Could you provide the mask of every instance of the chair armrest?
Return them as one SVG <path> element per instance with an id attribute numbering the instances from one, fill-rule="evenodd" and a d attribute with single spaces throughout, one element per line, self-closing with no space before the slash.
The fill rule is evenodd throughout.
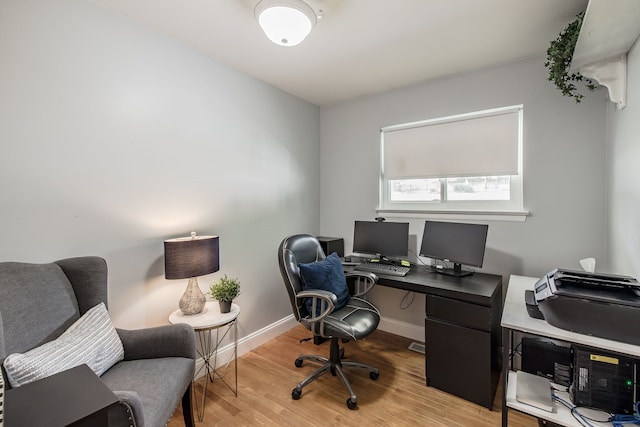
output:
<path id="1" fill-rule="evenodd" d="M 109 409 L 109 425 L 122 426 L 131 426 L 135 427 L 140 426 L 144 426 L 144 414 L 142 401 L 138 393 L 134 391 L 113 391 L 113 392 L 119 400 L 118 405 L 114 408 Z"/>
<path id="2" fill-rule="evenodd" d="M 195 333 L 191 326 L 184 324 L 173 324 L 150 328 L 135 330 L 130 330 L 116 329 L 124 348 L 124 360 L 130 360 L 167 357 L 181 357 L 195 359 Z"/>
<path id="3" fill-rule="evenodd" d="M 336 295 L 328 291 L 317 289 L 303 290 L 295 295 L 297 299 L 301 299 L 312 298 L 312 312 L 304 320 L 310 323 L 315 323 L 323 320 L 326 316 L 332 312 L 337 303 L 337 299 Z M 320 307 L 321 311 L 320 315 L 316 315 L 317 307 Z"/>
<path id="4" fill-rule="evenodd" d="M 366 295 L 375 285 L 378 281 L 378 277 L 373 273 L 369 272 L 357 271 L 352 271 L 344 274 L 347 280 L 353 282 L 353 292 L 354 292 L 352 296 L 359 297 Z"/>

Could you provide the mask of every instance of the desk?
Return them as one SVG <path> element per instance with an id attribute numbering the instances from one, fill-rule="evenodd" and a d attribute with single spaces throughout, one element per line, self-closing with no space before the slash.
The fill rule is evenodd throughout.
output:
<path id="1" fill-rule="evenodd" d="M 80 426 L 107 426 L 107 416 L 108 408 L 118 402 L 117 397 L 87 365 L 81 365 L 54 375 L 6 391 L 4 414 L 6 427 L 14 427 L 27 426 L 33 427 Z"/>
<path id="2" fill-rule="evenodd" d="M 502 312 L 502 276 L 478 273 L 460 278 L 440 274 L 425 266 L 412 266 L 410 272 L 404 277 L 378 274 L 378 285 L 410 291 L 426 295 L 425 320 L 425 360 L 426 384 L 463 398 L 491 409 L 495 395 L 500 374 L 500 328 L 499 319 Z M 345 267 L 345 270 L 352 270 L 356 267 Z"/>
<path id="3" fill-rule="evenodd" d="M 514 332 L 522 332 L 535 335 L 588 346 L 633 356 L 640 356 L 640 346 L 633 345 L 572 332 L 552 326 L 543 320 L 531 318 L 526 311 L 525 300 L 525 291 L 533 288 L 538 278 L 513 275 L 510 278 L 502 316 L 501 325 L 503 329 L 503 340 L 504 344 L 503 353 L 504 366 L 503 379 L 503 403 L 502 426 L 506 427 L 508 422 L 508 408 L 513 408 L 525 413 L 566 426 L 580 426 L 563 406 L 556 404 L 557 413 L 551 413 L 539 410 L 531 406 L 519 403 L 515 398 L 515 376 L 508 361 L 512 345 Z M 593 425 L 612 425 L 610 424 L 597 424 Z"/>
<path id="4" fill-rule="evenodd" d="M 204 370 L 201 404 L 200 408 L 196 398 L 195 403 L 199 422 L 203 420 L 207 388 L 208 382 L 213 382 L 215 378 L 220 379 L 237 397 L 237 318 L 240 312 L 240 307 L 232 303 L 230 313 L 221 313 L 218 301 L 206 302 L 203 312 L 195 315 L 185 315 L 179 310 L 174 311 L 169 318 L 170 323 L 185 323 L 193 327 L 198 336 L 200 345 L 196 348 L 198 355 L 204 361 L 194 374 L 194 382 Z M 217 365 L 217 356 L 218 350 L 223 340 L 233 329 L 233 353 L 225 366 L 225 372 L 232 359 L 234 362 L 235 380 L 233 388 L 225 379 Z M 212 342 L 211 331 L 216 330 L 216 339 Z M 224 329 L 224 333 L 220 336 L 220 329 Z"/>

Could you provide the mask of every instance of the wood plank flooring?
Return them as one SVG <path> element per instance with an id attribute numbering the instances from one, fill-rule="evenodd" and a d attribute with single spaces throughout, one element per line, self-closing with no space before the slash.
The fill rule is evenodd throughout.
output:
<path id="1" fill-rule="evenodd" d="M 307 362 L 300 368 L 295 368 L 294 361 L 300 353 L 328 355 L 328 341 L 319 346 L 310 341 L 300 343 L 301 339 L 310 337 L 310 333 L 302 326 L 297 326 L 279 337 L 238 358 L 238 397 L 219 380 L 209 384 L 203 422 L 195 422 L 199 427 L 221 426 L 379 426 L 492 427 L 501 425 L 501 388 L 497 392 L 492 411 L 431 387 L 425 387 L 425 356 L 407 349 L 412 340 L 378 330 L 365 339 L 345 344 L 346 358 L 377 366 L 381 370 L 378 381 L 371 380 L 365 371 L 347 370 L 346 374 L 358 398 L 358 408 L 350 411 L 346 405 L 347 393 L 337 376 L 325 375 L 304 388 L 302 398 L 296 401 L 291 399 L 291 392 L 295 385 L 313 371 L 317 365 Z M 538 427 L 537 420 L 512 410 L 509 414 L 509 425 L 513 427 Z M 179 406 L 168 425 L 172 427 L 184 426 L 182 414 Z M 229 366 L 228 377 L 232 379 L 233 366 Z M 200 398 L 199 387 L 195 397 Z"/>

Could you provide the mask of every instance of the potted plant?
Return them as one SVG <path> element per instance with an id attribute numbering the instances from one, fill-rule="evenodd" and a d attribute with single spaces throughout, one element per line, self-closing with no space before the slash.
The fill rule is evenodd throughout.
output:
<path id="1" fill-rule="evenodd" d="M 550 45 L 547 51 L 547 58 L 545 65 L 549 70 L 549 75 L 548 80 L 554 83 L 557 88 L 561 91 L 563 95 L 573 97 L 578 104 L 584 96 L 578 92 L 575 83 L 582 82 L 588 89 L 592 91 L 597 87 L 590 79 L 586 78 L 579 73 L 569 73 L 574 51 L 582 24 L 585 12 L 584 11 L 577 15 L 575 20 L 566 27 L 555 40 L 551 41 Z"/>
<path id="2" fill-rule="evenodd" d="M 240 293 L 240 281 L 236 278 L 228 278 L 226 273 L 221 279 L 212 281 L 209 292 L 212 298 L 218 301 L 220 305 L 220 313 L 226 313 L 230 312 L 232 302 Z"/>

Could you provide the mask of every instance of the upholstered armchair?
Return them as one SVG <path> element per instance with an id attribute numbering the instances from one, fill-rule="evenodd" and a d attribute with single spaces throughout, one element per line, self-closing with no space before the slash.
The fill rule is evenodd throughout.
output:
<path id="1" fill-rule="evenodd" d="M 111 326 L 107 311 L 107 264 L 100 257 L 79 257 L 43 264 L 7 262 L 0 263 L 0 361 L 7 389 L 13 386 L 7 379 L 19 380 L 21 358 L 65 341 L 63 336 L 71 330 L 97 308 L 101 308 Z M 189 427 L 193 427 L 191 384 L 195 366 L 195 341 L 193 329 L 189 325 L 177 324 L 138 330 L 113 329 L 111 342 L 116 344 L 119 351 L 115 364 L 108 364 L 100 379 L 118 396 L 119 403 L 108 410 L 109 426 L 161 427 L 167 424 L 177 406 L 181 401 L 185 424 Z M 94 358 L 102 361 L 104 350 L 99 350 Z M 96 334 L 98 328 L 89 326 L 86 330 Z M 11 366 L 12 372 L 4 365 Z"/>

